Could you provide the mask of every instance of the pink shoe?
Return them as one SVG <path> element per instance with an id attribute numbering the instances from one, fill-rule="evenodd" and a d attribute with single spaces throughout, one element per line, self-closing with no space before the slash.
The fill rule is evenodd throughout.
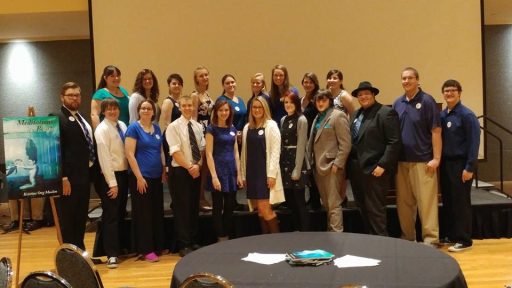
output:
<path id="1" fill-rule="evenodd" d="M 159 261 L 159 257 L 153 252 L 146 254 L 144 257 L 146 261 L 151 262 L 157 262 Z"/>

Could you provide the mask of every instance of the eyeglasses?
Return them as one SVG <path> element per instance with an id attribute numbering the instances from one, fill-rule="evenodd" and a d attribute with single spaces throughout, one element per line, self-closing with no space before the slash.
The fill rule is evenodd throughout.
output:
<path id="1" fill-rule="evenodd" d="M 75 94 L 64 94 L 63 96 L 74 98 L 78 98 L 81 97 L 81 94 L 79 93 Z"/>

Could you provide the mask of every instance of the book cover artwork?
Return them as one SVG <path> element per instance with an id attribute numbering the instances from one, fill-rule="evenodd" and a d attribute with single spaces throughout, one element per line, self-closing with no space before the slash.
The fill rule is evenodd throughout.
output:
<path id="1" fill-rule="evenodd" d="M 60 134 L 58 117 L 52 116 L 48 117 L 11 117 L 3 118 L 4 149 L 5 155 L 8 198 L 14 199 L 40 197 L 58 195 L 62 189 L 62 183 L 60 167 Z"/>

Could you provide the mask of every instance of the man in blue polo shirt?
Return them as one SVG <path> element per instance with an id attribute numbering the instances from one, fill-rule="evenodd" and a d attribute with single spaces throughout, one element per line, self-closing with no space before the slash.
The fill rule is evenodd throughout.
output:
<path id="1" fill-rule="evenodd" d="M 402 72 L 402 83 L 405 93 L 394 102 L 393 107 L 399 115 L 403 147 L 400 155 L 396 180 L 397 198 L 397 209 L 403 238 L 412 241 L 416 241 L 416 233 L 415 226 L 417 213 L 419 214 L 422 230 L 422 241 L 426 244 L 438 243 L 439 237 L 438 210 L 438 188 L 437 169 L 440 162 L 442 146 L 439 112 L 433 97 L 422 91 L 419 85 L 419 74 L 415 68 L 407 67 Z"/>
<path id="2" fill-rule="evenodd" d="M 472 241 L 471 189 L 473 174 L 477 165 L 480 140 L 480 124 L 474 113 L 462 104 L 460 100 L 462 89 L 460 83 L 455 80 L 446 80 L 442 86 L 442 92 L 448 107 L 441 112 L 442 136 L 443 141 L 442 158 L 440 172 L 441 189 L 447 227 L 447 243 L 454 242 L 455 244 L 447 249 L 451 252 L 459 252 L 471 248 Z"/>

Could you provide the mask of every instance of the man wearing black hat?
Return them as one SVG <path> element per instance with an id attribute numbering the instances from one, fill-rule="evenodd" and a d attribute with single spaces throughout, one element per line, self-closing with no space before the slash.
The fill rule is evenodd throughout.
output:
<path id="1" fill-rule="evenodd" d="M 391 177 L 395 173 L 401 146 L 400 133 L 400 127 L 398 115 L 392 108 L 384 106 L 376 101 L 375 96 L 379 93 L 378 89 L 372 86 L 370 82 L 365 81 L 360 83 L 358 88 L 351 92 L 352 96 L 357 97 L 361 107 L 352 117 L 351 123 L 352 147 L 349 159 L 349 175 L 355 200 L 360 210 L 365 229 L 370 234 L 387 236 L 386 221 L 386 195 Z"/>

